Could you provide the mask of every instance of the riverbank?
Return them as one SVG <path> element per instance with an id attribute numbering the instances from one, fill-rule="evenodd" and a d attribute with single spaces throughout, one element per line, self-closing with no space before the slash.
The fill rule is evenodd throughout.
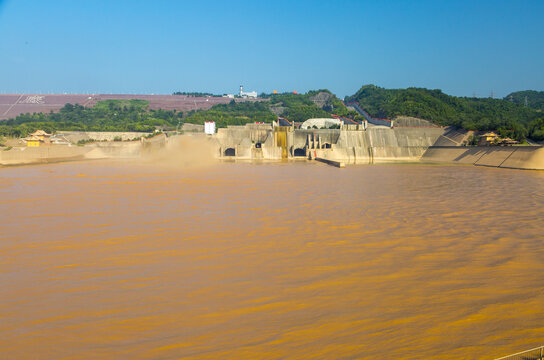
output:
<path id="1" fill-rule="evenodd" d="M 511 146 L 509 147 L 429 147 L 421 158 L 420 162 L 435 163 L 469 164 L 479 166 L 531 170 L 544 170 L 544 147 L 530 146 Z"/>
<path id="2" fill-rule="evenodd" d="M 22 146 L 0 149 L 0 166 L 28 165 L 33 164 L 51 163 L 91 159 L 132 158 L 139 158 L 143 156 L 146 151 L 150 152 L 164 146 L 166 142 L 166 136 L 163 134 L 159 134 L 151 138 L 143 138 L 132 141 L 97 141 L 83 145 L 67 144 L 60 145 L 54 144 L 46 146 L 34 147 L 26 147 Z"/>
<path id="3" fill-rule="evenodd" d="M 544 170 L 544 147 L 535 146 L 481 147 L 443 146 L 424 146 L 425 142 L 430 143 L 437 135 L 419 142 L 399 141 L 399 132 L 388 131 L 385 135 L 396 135 L 396 137 L 380 143 L 371 137 L 371 141 L 365 141 L 365 132 L 341 132 L 333 145 L 328 148 L 321 146 L 320 142 L 330 141 L 323 135 L 319 136 L 317 145 L 312 144 L 309 149 L 304 149 L 303 156 L 290 156 L 288 160 L 321 159 L 327 163 L 354 165 L 385 163 L 465 164 L 469 165 L 530 170 Z M 210 162 L 214 157 L 227 160 L 257 162 L 282 161 L 281 148 L 264 142 L 259 149 L 256 143 L 250 143 L 243 149 L 238 145 L 230 145 L 236 156 L 224 156 L 226 147 L 221 138 L 193 135 L 174 136 L 167 138 L 163 133 L 152 138 L 133 141 L 101 141 L 80 146 L 72 145 L 55 145 L 40 147 L 17 147 L 0 151 L 0 166 L 23 165 L 91 159 L 137 159 L 147 156 L 160 156 L 162 161 L 168 160 L 173 163 L 181 157 L 184 161 L 199 161 L 204 158 Z M 270 157 L 267 151 L 279 155 Z M 399 144 L 404 146 L 390 146 L 390 144 Z M 411 134 L 410 139 L 416 138 Z"/>

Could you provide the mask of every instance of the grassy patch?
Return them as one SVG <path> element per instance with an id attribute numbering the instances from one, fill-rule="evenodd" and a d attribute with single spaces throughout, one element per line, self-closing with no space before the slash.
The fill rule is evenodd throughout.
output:
<path id="1" fill-rule="evenodd" d="M 98 101 L 96 105 L 95 104 L 95 109 L 111 110 L 118 109 L 122 109 L 143 110 L 149 108 L 149 101 L 144 100 L 132 99 L 125 99 L 127 100 L 121 99 L 123 100 L 106 100 Z"/>

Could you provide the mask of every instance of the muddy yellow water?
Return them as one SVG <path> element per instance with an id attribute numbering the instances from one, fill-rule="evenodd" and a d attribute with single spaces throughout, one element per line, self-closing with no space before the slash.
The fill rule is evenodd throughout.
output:
<path id="1" fill-rule="evenodd" d="M 364 166 L 339 169 L 317 164 L 226 164 L 190 170 L 130 164 L 91 162 L 0 169 L 0 359 L 489 359 L 544 344 L 544 173 L 475 167 L 392 165 Z"/>

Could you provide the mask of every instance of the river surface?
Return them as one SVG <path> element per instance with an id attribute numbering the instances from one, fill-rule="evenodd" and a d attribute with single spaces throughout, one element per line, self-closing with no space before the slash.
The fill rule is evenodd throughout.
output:
<path id="1" fill-rule="evenodd" d="M 118 162 L 93 162 L 0 168 L 0 359 L 490 359 L 544 344 L 544 173 L 468 166 L 381 165 L 335 168 L 320 164 L 249 164 L 227 163 L 193 170 Z"/>

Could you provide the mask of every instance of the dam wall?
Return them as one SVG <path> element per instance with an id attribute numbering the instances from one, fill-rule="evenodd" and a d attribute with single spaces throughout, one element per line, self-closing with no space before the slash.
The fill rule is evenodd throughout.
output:
<path id="1" fill-rule="evenodd" d="M 147 139 L 143 138 L 139 140 L 131 141 L 119 141 L 97 142 L 84 146 L 93 149 L 86 154 L 86 158 L 94 159 L 103 158 L 135 158 L 141 156 L 144 151 L 153 151 L 161 148 L 166 145 L 166 136 L 162 133 Z"/>
<path id="2" fill-rule="evenodd" d="M 92 150 L 86 147 L 65 145 L 51 145 L 53 146 L 33 147 L 19 147 L 8 150 L 0 150 L 0 165 L 13 165 L 37 163 L 43 163 L 57 161 L 62 161 L 83 159 Z"/>
<path id="3" fill-rule="evenodd" d="M 343 127 L 339 129 L 311 129 L 301 130 L 290 127 L 279 127 L 273 128 L 268 125 L 241 126 L 219 129 L 218 134 L 214 136 L 218 147 L 218 154 L 220 158 L 277 160 L 286 159 L 313 159 L 317 158 L 350 164 L 368 164 L 384 162 L 409 161 L 416 162 L 469 164 L 479 166 L 527 169 L 544 169 L 544 149 L 540 147 L 521 146 L 509 147 L 472 147 L 460 146 L 466 139 L 468 133 L 434 126 L 406 126 L 391 128 L 380 126 L 373 126 L 366 129 Z M 457 146 L 442 146 L 454 144 Z"/>
<path id="4" fill-rule="evenodd" d="M 134 139 L 149 135 L 152 133 L 136 132 L 104 132 L 82 131 L 59 131 L 58 134 L 62 134 L 67 140 L 71 142 L 76 143 L 81 140 L 111 141 L 112 141 L 116 138 L 121 138 L 121 140 L 125 141 Z"/>
<path id="5" fill-rule="evenodd" d="M 337 130 L 337 140 L 332 139 L 331 150 L 321 146 L 315 147 L 313 140 L 308 146 L 310 158 L 319 158 L 344 162 L 348 164 L 366 164 L 379 162 L 402 161 L 418 161 L 425 152 L 442 134 L 445 130 L 436 127 L 432 128 L 400 128 L 370 127 L 364 131 Z M 326 145 L 325 137 L 316 131 L 314 136 L 319 136 L 318 145 Z"/>
<path id="6" fill-rule="evenodd" d="M 40 163 L 89 159 L 123 158 L 135 158 L 141 156 L 144 151 L 153 151 L 165 146 L 166 138 L 164 134 L 160 134 L 149 139 L 143 139 L 135 141 L 126 141 L 94 142 L 83 146 L 69 145 L 55 145 L 35 147 L 16 147 L 9 150 L 0 150 L 0 165 L 16 165 Z"/>
<path id="7" fill-rule="evenodd" d="M 345 162 L 349 164 L 357 164 L 392 161 L 417 161 L 425 152 L 444 133 L 444 129 L 437 127 L 401 127 L 397 128 L 377 127 L 370 127 L 366 129 L 359 127 L 343 127 L 339 129 L 294 129 L 290 127 L 279 127 L 273 128 L 268 125 L 249 124 L 244 126 L 232 126 L 221 129 L 214 135 L 218 148 L 217 152 L 220 158 L 231 157 L 239 159 L 260 159 L 319 158 Z"/>
<path id="8" fill-rule="evenodd" d="M 368 143 L 372 150 L 373 162 L 402 161 L 418 161 L 428 148 L 434 144 L 444 131 L 442 128 L 416 128 L 402 127 L 390 129 L 373 127 L 368 129 L 365 133 L 368 138 Z"/>
<path id="9" fill-rule="evenodd" d="M 539 170 L 544 170 L 544 147 L 528 146 L 512 146 L 508 147 L 430 147 L 421 158 L 421 162 L 438 163 L 446 163 L 469 164 L 479 166 L 484 166 L 505 168 Z"/>

